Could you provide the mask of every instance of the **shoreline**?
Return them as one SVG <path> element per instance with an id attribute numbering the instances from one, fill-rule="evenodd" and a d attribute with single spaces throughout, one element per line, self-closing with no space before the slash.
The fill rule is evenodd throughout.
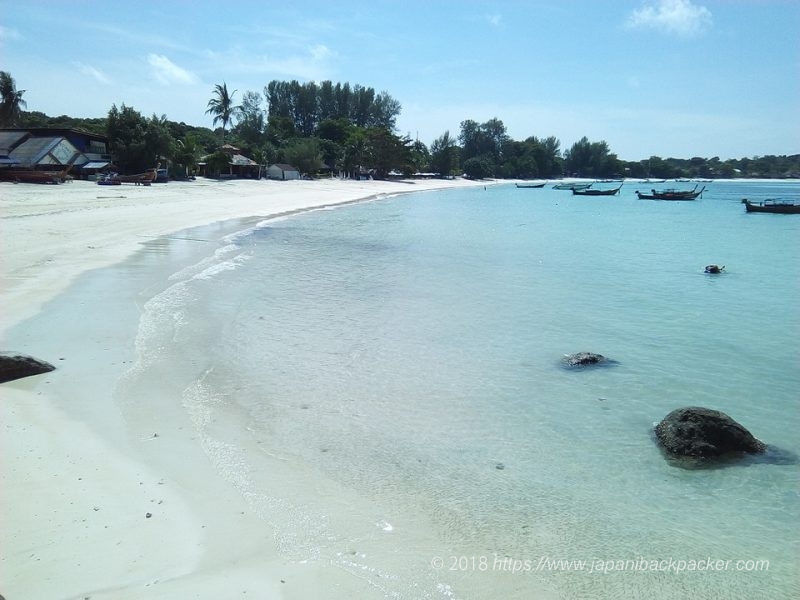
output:
<path id="1" fill-rule="evenodd" d="M 493 182 L 461 180 L 422 180 L 410 182 L 332 180 L 296 181 L 241 180 L 221 181 L 201 179 L 193 182 L 173 182 L 148 186 L 122 186 L 112 193 L 92 182 L 76 181 L 55 186 L 28 184 L 0 183 L 0 224 L 3 236 L 3 258 L 0 262 L 0 296 L 4 309 L 0 322 L 0 336 L 13 325 L 35 314 L 46 302 L 59 294 L 81 273 L 120 262 L 131 255 L 148 239 L 160 238 L 194 227 L 241 218 L 272 218 L 309 210 L 369 200 L 378 196 L 497 184 Z"/>
<path id="2" fill-rule="evenodd" d="M 106 598 L 245 597 L 247 591 L 276 598 L 308 598 L 326 589 L 328 598 L 370 597 L 378 593 L 364 580 L 324 560 L 294 560 L 281 551 L 267 524 L 240 490 L 216 470 L 202 442 L 203 433 L 186 413 L 184 402 L 165 409 L 152 399 L 170 395 L 169 387 L 156 382 L 153 397 L 123 406 L 115 389 L 134 349 L 109 348 L 104 336 L 128 343 L 137 323 L 118 323 L 114 335 L 74 322 L 71 336 L 64 329 L 26 332 L 32 343 L 17 349 L 56 363 L 56 372 L 10 382 L 0 387 L 0 414 L 4 424 L 0 478 L 6 519 L 0 533 L 0 580 L 5 598 Z M 4 313 L 0 329 L 4 336 L 38 314 L 55 308 L 57 299 L 87 272 L 123 263 L 148 243 L 194 228 L 239 220 L 253 222 L 395 194 L 483 185 L 488 182 L 422 181 L 415 185 L 381 182 L 330 181 L 304 182 L 211 182 L 201 187 L 193 183 L 121 188 L 119 197 L 110 198 L 94 184 L 79 182 L 60 186 L 2 185 L 3 259 L 0 275 Z M 63 356 L 37 355 L 36 342 L 51 334 L 43 345 L 59 349 Z M 346 503 L 347 490 L 333 491 L 332 502 Z M 291 478 L 288 467 L 275 462 L 282 479 Z"/>

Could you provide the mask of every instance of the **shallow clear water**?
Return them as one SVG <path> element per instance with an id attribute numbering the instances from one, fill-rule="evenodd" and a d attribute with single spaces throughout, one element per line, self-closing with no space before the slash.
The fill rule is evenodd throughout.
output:
<path id="1" fill-rule="evenodd" d="M 137 260 L 169 277 L 142 290 L 142 314 L 136 344 L 138 363 L 125 377 L 132 394 L 167 363 L 185 409 L 204 436 L 207 453 L 286 541 L 283 549 L 289 558 L 322 558 L 371 580 L 388 597 L 528 597 L 541 584 L 563 598 L 797 598 L 800 508 L 797 475 L 800 380 L 800 216 L 746 214 L 739 200 L 798 194 L 797 183 L 716 183 L 696 202 L 637 201 L 629 182 L 619 197 L 574 197 L 568 192 L 503 186 L 402 196 L 264 222 L 205 250 L 172 245 Z M 676 407 L 698 404 L 726 412 L 773 448 L 768 455 L 715 470 L 684 470 L 666 462 L 653 443 L 651 426 Z M 497 556 L 537 562 L 543 557 L 572 560 L 691 559 L 770 560 L 764 571 L 568 573 L 548 570 L 520 575 L 430 569 L 432 549 L 449 556 Z M 396 524 L 376 523 L 406 543 L 360 534 L 357 551 L 347 552 L 359 513 L 326 508 L 325 495 L 305 501 L 316 477 L 347 491 L 407 525 L 407 538 Z M 288 462 L 307 483 L 276 488 L 268 473 L 258 473 L 256 452 Z M 618 362 L 612 366 L 572 372 L 560 367 L 562 355 L 580 351 L 598 352 Z M 709 262 L 726 265 L 721 276 L 702 273 Z M 231 422 L 248 435 L 231 437 Z M 213 237 L 206 227 L 188 237 Z"/>

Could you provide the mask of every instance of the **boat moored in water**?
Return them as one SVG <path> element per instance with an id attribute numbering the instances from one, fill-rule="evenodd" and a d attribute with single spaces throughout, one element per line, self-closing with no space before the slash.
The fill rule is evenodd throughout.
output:
<path id="1" fill-rule="evenodd" d="M 696 186 L 691 190 L 677 190 L 673 188 L 658 190 L 652 189 L 650 194 L 639 192 L 637 189 L 636 193 L 639 199 L 658 200 L 670 200 L 681 201 L 694 200 L 702 194 L 705 189 L 705 185 L 698 191 Z"/>
<path id="2" fill-rule="evenodd" d="M 516 183 L 516 188 L 543 188 L 547 182 L 523 182 L 521 183 Z"/>
<path id="3" fill-rule="evenodd" d="M 622 183 L 620 186 L 616 188 L 610 189 L 599 189 L 589 188 L 581 190 L 572 188 L 572 195 L 597 196 L 612 196 L 617 194 L 621 191 Z"/>
<path id="4" fill-rule="evenodd" d="M 747 199 L 743 199 L 741 203 L 745 204 L 746 212 L 754 212 L 780 214 L 800 214 L 800 201 L 794 200 L 770 199 L 757 202 L 752 202 Z"/>
<path id="5" fill-rule="evenodd" d="M 563 182 L 554 185 L 552 189 L 563 190 L 575 190 L 573 189 L 582 190 L 587 189 L 591 187 L 592 183 Z"/>

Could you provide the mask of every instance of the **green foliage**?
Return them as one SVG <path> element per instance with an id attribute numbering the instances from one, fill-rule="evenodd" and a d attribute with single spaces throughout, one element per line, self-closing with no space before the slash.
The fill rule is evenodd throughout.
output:
<path id="1" fill-rule="evenodd" d="M 445 131 L 442 135 L 431 143 L 430 152 L 431 156 L 430 165 L 431 170 L 443 176 L 448 177 L 456 174 L 459 167 L 459 156 L 460 152 L 455 139 L 451 137 L 449 131 Z"/>
<path id="2" fill-rule="evenodd" d="M 616 155 L 610 152 L 608 145 L 605 141 L 597 142 L 591 142 L 584 136 L 567 151 L 564 157 L 565 167 L 568 174 L 583 177 L 603 177 L 620 176 L 624 167 L 621 161 L 617 159 Z"/>
<path id="3" fill-rule="evenodd" d="M 315 174 L 322 166 L 322 155 L 320 149 L 319 141 L 314 138 L 296 138 L 289 143 L 285 150 L 285 158 L 286 162 L 296 167 L 303 174 Z"/>
<path id="4" fill-rule="evenodd" d="M 494 167 L 495 167 L 492 155 L 486 155 L 471 157 L 464 162 L 464 174 L 471 179 L 483 179 L 493 177 L 495 176 Z"/>
<path id="5" fill-rule="evenodd" d="M 119 110 L 114 104 L 108 113 L 106 134 L 109 140 L 109 148 L 112 154 L 116 156 L 117 165 L 126 173 L 140 172 L 155 166 L 152 162 L 151 154 L 148 150 L 146 141 L 147 121 L 140 113 L 132 108 L 123 104 Z"/>
<path id="6" fill-rule="evenodd" d="M 345 143 L 355 126 L 346 118 L 338 118 L 336 119 L 327 119 L 321 122 L 317 127 L 315 134 L 318 138 L 326 139 L 341 145 Z"/>
<path id="7" fill-rule="evenodd" d="M 209 174 L 219 176 L 223 171 L 227 171 L 231 163 L 229 155 L 223 151 L 218 151 L 206 157 L 206 163 Z"/>
<path id="8" fill-rule="evenodd" d="M 26 90 L 17 90 L 13 77 L 7 71 L 0 71 L 0 127 L 14 127 L 20 124 L 22 120 L 22 109 L 26 107 L 26 102 L 22 97 Z"/>
<path id="9" fill-rule="evenodd" d="M 257 92 L 247 91 L 243 94 L 242 103 L 237 107 L 238 121 L 230 133 L 235 137 L 237 144 L 250 153 L 264 142 L 266 112 L 262 107 L 263 97 Z"/>
<path id="10" fill-rule="evenodd" d="M 51 117 L 41 112 L 35 111 L 23 112 L 19 126 L 26 128 L 40 128 L 71 129 L 80 130 L 99 135 L 106 135 L 106 118 L 76 118 L 63 115 L 55 117 Z"/>
<path id="11" fill-rule="evenodd" d="M 477 178 L 483 178 L 503 171 L 503 162 L 505 158 L 503 152 L 511 140 L 507 134 L 505 126 L 501 120 L 494 118 L 482 124 L 476 122 L 472 120 L 466 120 L 461 123 L 461 131 L 459 138 L 461 145 L 461 159 L 464 165 L 465 172 L 470 176 L 467 170 L 468 164 L 470 169 L 476 173 L 485 173 L 481 175 L 473 175 Z"/>
<path id="12" fill-rule="evenodd" d="M 196 136 L 188 134 L 185 139 L 176 141 L 174 148 L 173 159 L 176 164 L 182 166 L 187 176 L 194 175 L 196 170 L 198 160 L 203 151 Z"/>
<path id="13" fill-rule="evenodd" d="M 215 126 L 217 122 L 222 122 L 222 139 L 224 144 L 225 136 L 225 130 L 228 123 L 230 123 L 237 109 L 233 102 L 233 97 L 236 91 L 229 93 L 225 81 L 222 85 L 217 84 L 212 92 L 213 96 L 208 102 L 206 113 L 214 116 L 213 123 Z"/>
<path id="14" fill-rule="evenodd" d="M 377 178 L 386 178 L 391 171 L 396 170 L 407 173 L 410 169 L 410 140 L 400 138 L 384 127 L 370 127 L 365 130 L 367 145 L 367 156 L 370 166 L 375 169 Z"/>
<path id="15" fill-rule="evenodd" d="M 171 136 L 167 122 L 166 115 L 163 115 L 159 118 L 154 114 L 147 122 L 145 133 L 145 143 L 146 151 L 153 156 L 153 164 L 157 165 L 162 163 L 162 159 L 166 160 L 173 156 L 175 149 L 175 139 Z"/>
<path id="16" fill-rule="evenodd" d="M 374 89 L 356 84 L 352 89 L 349 83 L 335 85 L 328 81 L 324 81 L 319 85 L 313 82 L 302 84 L 296 81 L 281 81 L 273 80 L 265 87 L 264 92 L 267 100 L 270 123 L 274 116 L 289 120 L 297 133 L 302 136 L 310 136 L 323 121 L 345 119 L 355 126 L 364 128 L 382 127 L 392 131 L 401 109 L 400 103 L 385 92 L 376 94 Z"/>
<path id="17" fill-rule="evenodd" d="M 431 155 L 424 143 L 418 140 L 411 145 L 409 154 L 410 164 L 410 174 L 421 172 L 428 172 L 431 168 Z"/>
<path id="18" fill-rule="evenodd" d="M 298 154 L 312 157 L 306 172 L 314 172 L 314 156 L 334 168 L 354 173 L 367 169 L 383 177 L 394 169 L 404 172 L 433 171 L 448 177 L 463 171 L 472 177 L 553 178 L 567 173 L 589 177 L 715 178 L 726 177 L 800 178 L 800 155 L 770 155 L 721 161 L 719 157 L 682 159 L 653 157 L 638 161 L 620 161 L 605 141 L 591 142 L 585 136 L 562 154 L 559 139 L 530 137 L 522 141 L 511 140 L 501 119 L 494 118 L 482 124 L 472 120 L 463 120 L 458 141 L 446 132 L 427 147 L 421 143 L 399 138 L 392 133 L 402 106 L 386 92 L 377 93 L 372 88 L 328 81 L 307 83 L 272 81 L 264 89 L 264 96 L 256 92 L 244 92 L 240 107 L 232 103 L 236 90 L 230 93 L 225 83 L 215 86 L 206 112 L 214 115 L 214 124 L 220 123 L 223 143 L 228 126 L 238 120 L 230 132 L 231 142 L 249 155 L 263 157 L 265 163 L 303 161 L 290 159 Z M 164 116 L 147 119 L 130 107 L 113 105 L 106 117 L 83 119 L 62 115 L 54 118 L 40 112 L 22 110 L 27 106 L 10 73 L 0 70 L 0 126 L 11 127 L 74 129 L 108 136 L 111 152 L 124 172 L 142 172 L 167 156 L 191 173 L 199 155 L 214 153 L 220 140 L 211 129 L 170 121 Z M 315 139 L 307 144 L 298 143 L 298 138 Z"/>

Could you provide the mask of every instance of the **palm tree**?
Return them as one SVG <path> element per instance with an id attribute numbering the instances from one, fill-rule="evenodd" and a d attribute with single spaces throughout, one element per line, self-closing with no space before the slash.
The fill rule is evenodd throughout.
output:
<path id="1" fill-rule="evenodd" d="M 224 144 L 225 132 L 225 128 L 231 121 L 238 108 L 233 105 L 233 96 L 237 90 L 229 93 L 225 82 L 221 85 L 217 84 L 213 92 L 214 97 L 208 102 L 206 113 L 214 115 L 213 123 L 215 126 L 217 122 L 222 122 L 222 139 Z"/>
<path id="2" fill-rule="evenodd" d="M 9 72 L 4 71 L 0 71 L 0 127 L 11 127 L 18 124 L 22 115 L 21 108 L 26 108 L 27 104 L 22 98 L 25 90 L 16 90 L 15 83 Z"/>

